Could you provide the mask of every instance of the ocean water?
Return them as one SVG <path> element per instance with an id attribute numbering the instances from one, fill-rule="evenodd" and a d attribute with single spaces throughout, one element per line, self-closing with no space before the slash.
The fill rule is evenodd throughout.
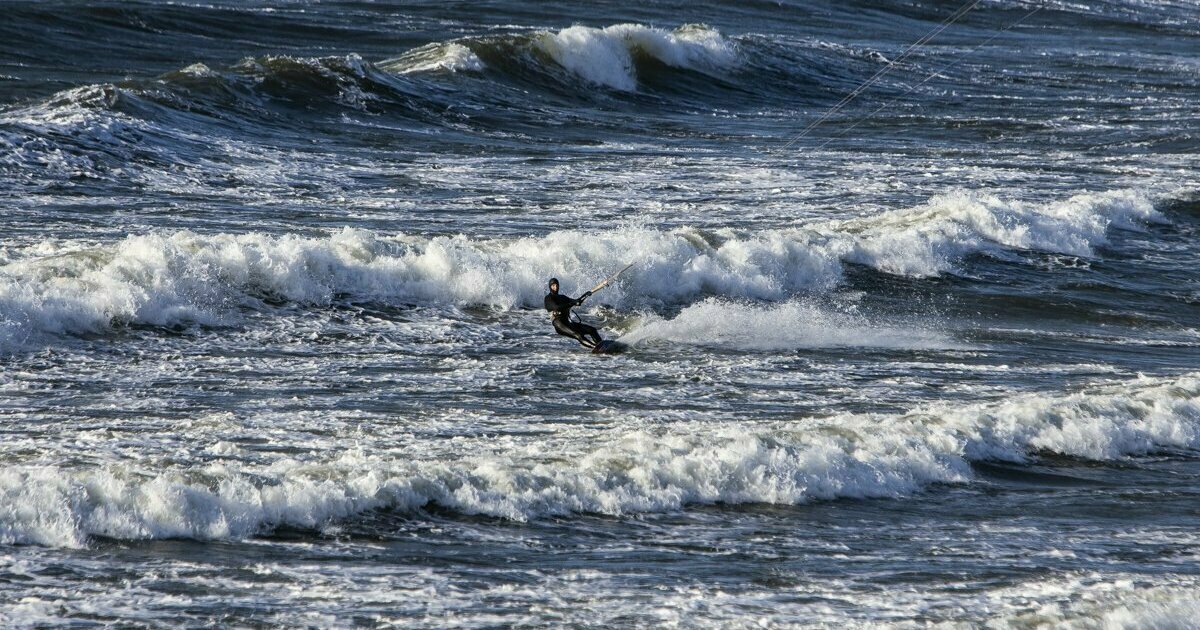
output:
<path id="1" fill-rule="evenodd" d="M 1200 611 L 1200 6 L 1189 0 L 1068 0 L 556 3 L 514 2 L 0 1 L 0 626 L 518 626 L 1186 628 Z M 629 351 L 597 357 L 553 333 L 540 302 L 550 275 L 574 296 L 629 262 L 636 266 L 578 310 Z M 887 70 L 847 105 L 797 137 L 858 86 Z M 971 9 L 912 50 L 964 5 Z"/>

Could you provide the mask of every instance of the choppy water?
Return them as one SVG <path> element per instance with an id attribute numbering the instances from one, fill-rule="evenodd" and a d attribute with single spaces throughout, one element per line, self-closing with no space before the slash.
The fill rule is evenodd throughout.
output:
<path id="1" fill-rule="evenodd" d="M 904 50 L 961 6 L 959 2 L 562 3 L 0 2 L 0 621 L 6 625 L 595 625 L 929 625 L 1188 627 L 1200 607 L 1200 8 L 1194 2 L 986 0 L 908 58 Z M 539 303 L 551 274 L 574 296 L 628 261 L 638 264 L 582 312 L 633 349 L 596 358 L 553 334 Z M 860 98 L 789 148 L 787 140 L 894 59 L 904 59 Z"/>

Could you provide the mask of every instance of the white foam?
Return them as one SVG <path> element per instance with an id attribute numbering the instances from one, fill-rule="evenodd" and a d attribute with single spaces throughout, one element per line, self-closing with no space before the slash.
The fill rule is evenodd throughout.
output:
<path id="1" fill-rule="evenodd" d="M 967 254 L 996 251 L 1003 248 L 1022 249 L 1087 257 L 1093 256 L 1095 246 L 1106 244 L 1109 228 L 1135 229 L 1142 223 L 1163 220 L 1149 196 L 1138 191 L 1124 190 L 1105 193 L 1076 195 L 1063 202 L 1036 204 L 1001 199 L 992 195 L 973 192 L 960 192 L 937 196 L 924 206 L 834 224 L 831 228 L 854 236 L 846 258 L 887 272 L 915 276 L 929 276 L 953 270 L 957 261 Z"/>
<path id="2" fill-rule="evenodd" d="M 616 305 L 635 306 L 688 302 L 705 295 L 783 301 L 799 293 L 827 291 L 841 280 L 844 261 L 859 262 L 885 272 L 921 276 L 954 270 L 957 260 L 968 254 L 1017 247 L 1086 255 L 1106 238 L 1106 226 L 1132 227 L 1160 217 L 1144 194 L 1121 191 L 1037 206 L 968 193 L 936 198 L 926 205 L 856 220 L 818 223 L 805 227 L 756 233 L 727 230 L 704 232 L 686 227 L 663 231 L 633 227 L 596 234 L 572 230 L 516 239 L 471 239 L 464 236 L 389 236 L 348 228 L 319 239 L 291 235 L 162 233 L 128 237 L 119 243 L 87 251 L 68 243 L 41 249 L 42 259 L 17 259 L 0 267 L 0 343 L 8 344 L 37 333 L 103 331 L 115 321 L 160 325 L 225 321 L 234 306 L 256 306 L 260 297 L 268 296 L 306 304 L 326 304 L 339 292 L 357 297 L 442 304 L 481 304 L 501 308 L 540 305 L 546 277 L 562 277 L 570 294 L 632 261 L 638 265 L 597 299 Z M 700 326 L 702 309 L 674 324 L 678 326 Z"/>
<path id="3" fill-rule="evenodd" d="M 469 514 L 483 514 L 518 520 L 582 512 L 618 515 L 722 502 L 789 504 L 844 497 L 902 497 L 940 483 L 961 483 L 971 480 L 970 460 L 1023 460 L 1039 450 L 1104 461 L 1169 448 L 1200 448 L 1200 373 L 1180 377 L 1116 382 L 1072 394 L 1013 396 L 999 403 L 932 406 L 901 415 L 849 414 L 784 422 L 744 424 L 725 421 L 678 421 L 659 428 L 637 419 L 612 419 L 608 429 L 574 428 L 517 437 L 461 437 L 448 444 L 420 443 L 395 449 L 348 450 L 326 459 L 321 448 L 308 459 L 283 458 L 264 464 L 229 462 L 181 468 L 161 463 L 113 463 L 89 469 L 10 465 L 0 472 L 0 541 L 77 547 L 96 534 L 126 539 L 174 537 L 209 538 L 241 537 L 282 524 L 314 528 L 377 506 L 407 511 L 432 503 Z"/>
<path id="4" fill-rule="evenodd" d="M 1181 592 L 1177 589 L 1164 589 L 1156 590 L 1151 596 L 1145 593 L 1129 594 L 1122 600 L 1110 602 L 1111 608 L 1102 612 L 1099 616 L 1101 626 L 1107 630 L 1150 628 L 1165 630 L 1187 630 L 1196 627 L 1196 621 L 1200 616 L 1200 591 L 1196 590 Z M 1092 626 L 1088 615 L 1079 615 L 1083 617 L 1073 624 L 1080 628 Z"/>
<path id="5" fill-rule="evenodd" d="M 402 74 L 441 72 L 481 72 L 486 69 L 486 65 L 468 46 L 455 42 L 429 44 L 410 51 L 395 59 L 385 61 L 378 64 L 380 68 Z"/>
<path id="6" fill-rule="evenodd" d="M 215 78 L 220 76 L 204 63 L 197 62 L 189 65 L 177 71 L 180 74 L 192 77 L 201 78 Z"/>
<path id="7" fill-rule="evenodd" d="M 1183 574 L 1155 574 L 1107 573 L 1074 573 L 1035 580 L 1000 589 L 988 591 L 976 597 L 974 609 L 996 611 L 986 627 L 1051 627 L 1078 630 L 1096 628 L 1115 630 L 1142 628 L 1177 629 L 1193 628 L 1200 609 L 1199 584 L 1194 576 Z M 961 627 L 957 624 L 938 624 L 941 628 Z"/>
<path id="8" fill-rule="evenodd" d="M 904 443 L 883 435 L 879 450 L 853 451 L 842 437 L 828 436 L 786 437 L 709 426 L 705 432 L 659 435 L 634 430 L 571 461 L 545 458 L 546 444 L 533 444 L 517 451 L 476 456 L 457 461 L 408 461 L 351 453 L 321 465 L 289 460 L 279 462 L 266 471 L 238 471 L 215 466 L 202 470 L 165 472 L 146 478 L 119 467 L 73 472 L 50 467 L 10 467 L 0 474 L 0 542 L 81 547 L 92 534 L 127 539 L 178 537 L 205 539 L 242 537 L 279 524 L 313 527 L 377 506 L 409 511 L 431 502 L 469 514 L 484 514 L 519 520 L 548 515 L 588 512 L 611 514 L 677 509 L 687 504 L 723 502 L 795 503 L 817 498 L 888 496 L 911 492 L 931 481 L 962 481 L 967 473 L 959 462 L 939 460 L 934 453 L 908 452 L 905 458 L 888 453 Z"/>
<path id="9" fill-rule="evenodd" d="M 601 29 L 576 25 L 556 32 L 540 34 L 535 41 L 538 48 L 564 68 L 589 82 L 625 91 L 636 91 L 637 81 L 634 54 L 646 54 L 669 66 L 698 70 L 729 67 L 737 62 L 736 48 L 715 30 L 696 25 L 687 25 L 673 31 L 635 24 L 618 24 Z"/>
<path id="10" fill-rule="evenodd" d="M 651 315 L 622 337 L 621 341 L 630 345 L 649 340 L 660 340 L 674 343 L 697 344 L 752 350 L 776 350 L 800 348 L 854 347 L 922 349 L 955 349 L 968 347 L 935 330 L 913 326 L 903 327 L 873 322 L 851 310 L 840 310 L 795 300 L 770 306 L 736 303 L 710 298 L 686 308 L 675 318 L 667 320 Z"/>
<path id="11" fill-rule="evenodd" d="M 454 304 L 485 304 L 503 308 L 540 303 L 546 278 L 553 275 L 591 280 L 602 276 L 625 260 L 640 260 L 640 268 L 628 274 L 630 293 L 677 301 L 702 292 L 775 299 L 793 290 L 830 284 L 838 273 L 836 259 L 809 251 L 779 235 L 709 245 L 693 230 L 660 231 L 633 229 L 599 235 L 571 231 L 514 240 L 473 240 L 462 237 L 382 237 L 367 231 L 346 229 L 323 239 L 253 234 L 204 236 L 188 232 L 135 236 L 100 250 L 19 261 L 0 267 L 0 319 L 8 329 L 55 333 L 103 330 L 113 322 L 164 324 L 218 321 L 231 305 L 254 305 L 258 297 L 268 295 L 306 304 L 326 304 L 337 290 L 357 296 Z M 604 299 L 620 302 L 624 295 L 614 288 Z"/>

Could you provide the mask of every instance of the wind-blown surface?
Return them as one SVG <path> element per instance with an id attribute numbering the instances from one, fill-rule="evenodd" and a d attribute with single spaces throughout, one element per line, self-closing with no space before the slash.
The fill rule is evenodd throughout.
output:
<path id="1" fill-rule="evenodd" d="M 387 4 L 11 2 L 0 8 L 0 545 L 0 621 L 11 626 L 76 624 L 749 626 L 989 624 L 1003 626 L 1183 627 L 1195 616 L 1200 436 L 1200 189 L 1197 184 L 1200 11 L 1189 2 L 1052 2 L 1012 29 L 1034 6 L 1018 0 L 981 3 L 925 47 L 904 51 L 957 7 L 867 0 L 847 3 Z M 553 333 L 541 308 L 546 278 L 558 276 L 571 296 L 630 263 L 635 266 L 577 311 L 631 349 L 596 358 Z M 793 146 L 790 139 L 881 69 L 885 77 Z"/>

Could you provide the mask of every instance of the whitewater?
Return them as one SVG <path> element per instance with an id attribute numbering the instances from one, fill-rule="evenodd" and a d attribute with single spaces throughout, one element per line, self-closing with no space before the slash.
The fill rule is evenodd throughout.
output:
<path id="1" fill-rule="evenodd" d="M 634 226 L 604 233 L 557 231 L 537 238 L 474 240 L 462 234 L 429 238 L 416 235 L 383 235 L 347 227 L 324 238 L 302 238 L 294 235 L 163 233 L 129 237 L 114 245 L 90 248 L 76 243 L 37 243 L 32 257 L 15 250 L 0 270 L 0 297 L 6 313 L 3 329 L 10 344 L 29 340 L 34 332 L 87 332 L 135 322 L 161 326 L 222 321 L 221 307 L 261 308 L 268 298 L 306 305 L 329 305 L 335 300 L 398 300 L 426 304 L 484 305 L 505 310 L 539 304 L 548 270 L 587 280 L 632 259 L 637 267 L 617 291 L 601 297 L 610 303 L 635 305 L 651 296 L 656 302 L 685 303 L 707 295 L 768 300 L 827 291 L 839 285 L 845 262 L 864 264 L 882 272 L 917 277 L 954 273 L 955 263 L 967 256 L 1021 248 L 1090 257 L 1095 246 L 1106 242 L 1108 228 L 1134 230 L 1146 222 L 1164 221 L 1147 195 L 1126 191 L 1110 194 L 1082 195 L 1041 208 L 970 194 L 947 195 L 920 207 L 855 220 L 837 221 L 760 234 L 678 228 L 667 232 Z"/>
<path id="2" fill-rule="evenodd" d="M 35 3 L 4 2 L 0 31 L 0 623 L 8 627 L 176 626 L 1035 627 L 1102 628 L 1189 627 L 1200 607 L 1200 246 L 1197 140 L 1200 14 L 1190 3 L 1048 3 L 1035 13 L 1020 0 L 980 3 L 918 50 L 905 51 L 955 10 L 934 2 L 545 4 L 496 3 L 481 7 L 356 2 L 305 4 L 261 2 L 76 4 L 70 12 Z M 551 276 L 573 297 L 630 263 L 634 265 L 575 311 L 628 350 L 598 357 L 553 332 L 541 302 Z M 796 133 L 884 69 L 880 80 L 798 142 Z"/>

